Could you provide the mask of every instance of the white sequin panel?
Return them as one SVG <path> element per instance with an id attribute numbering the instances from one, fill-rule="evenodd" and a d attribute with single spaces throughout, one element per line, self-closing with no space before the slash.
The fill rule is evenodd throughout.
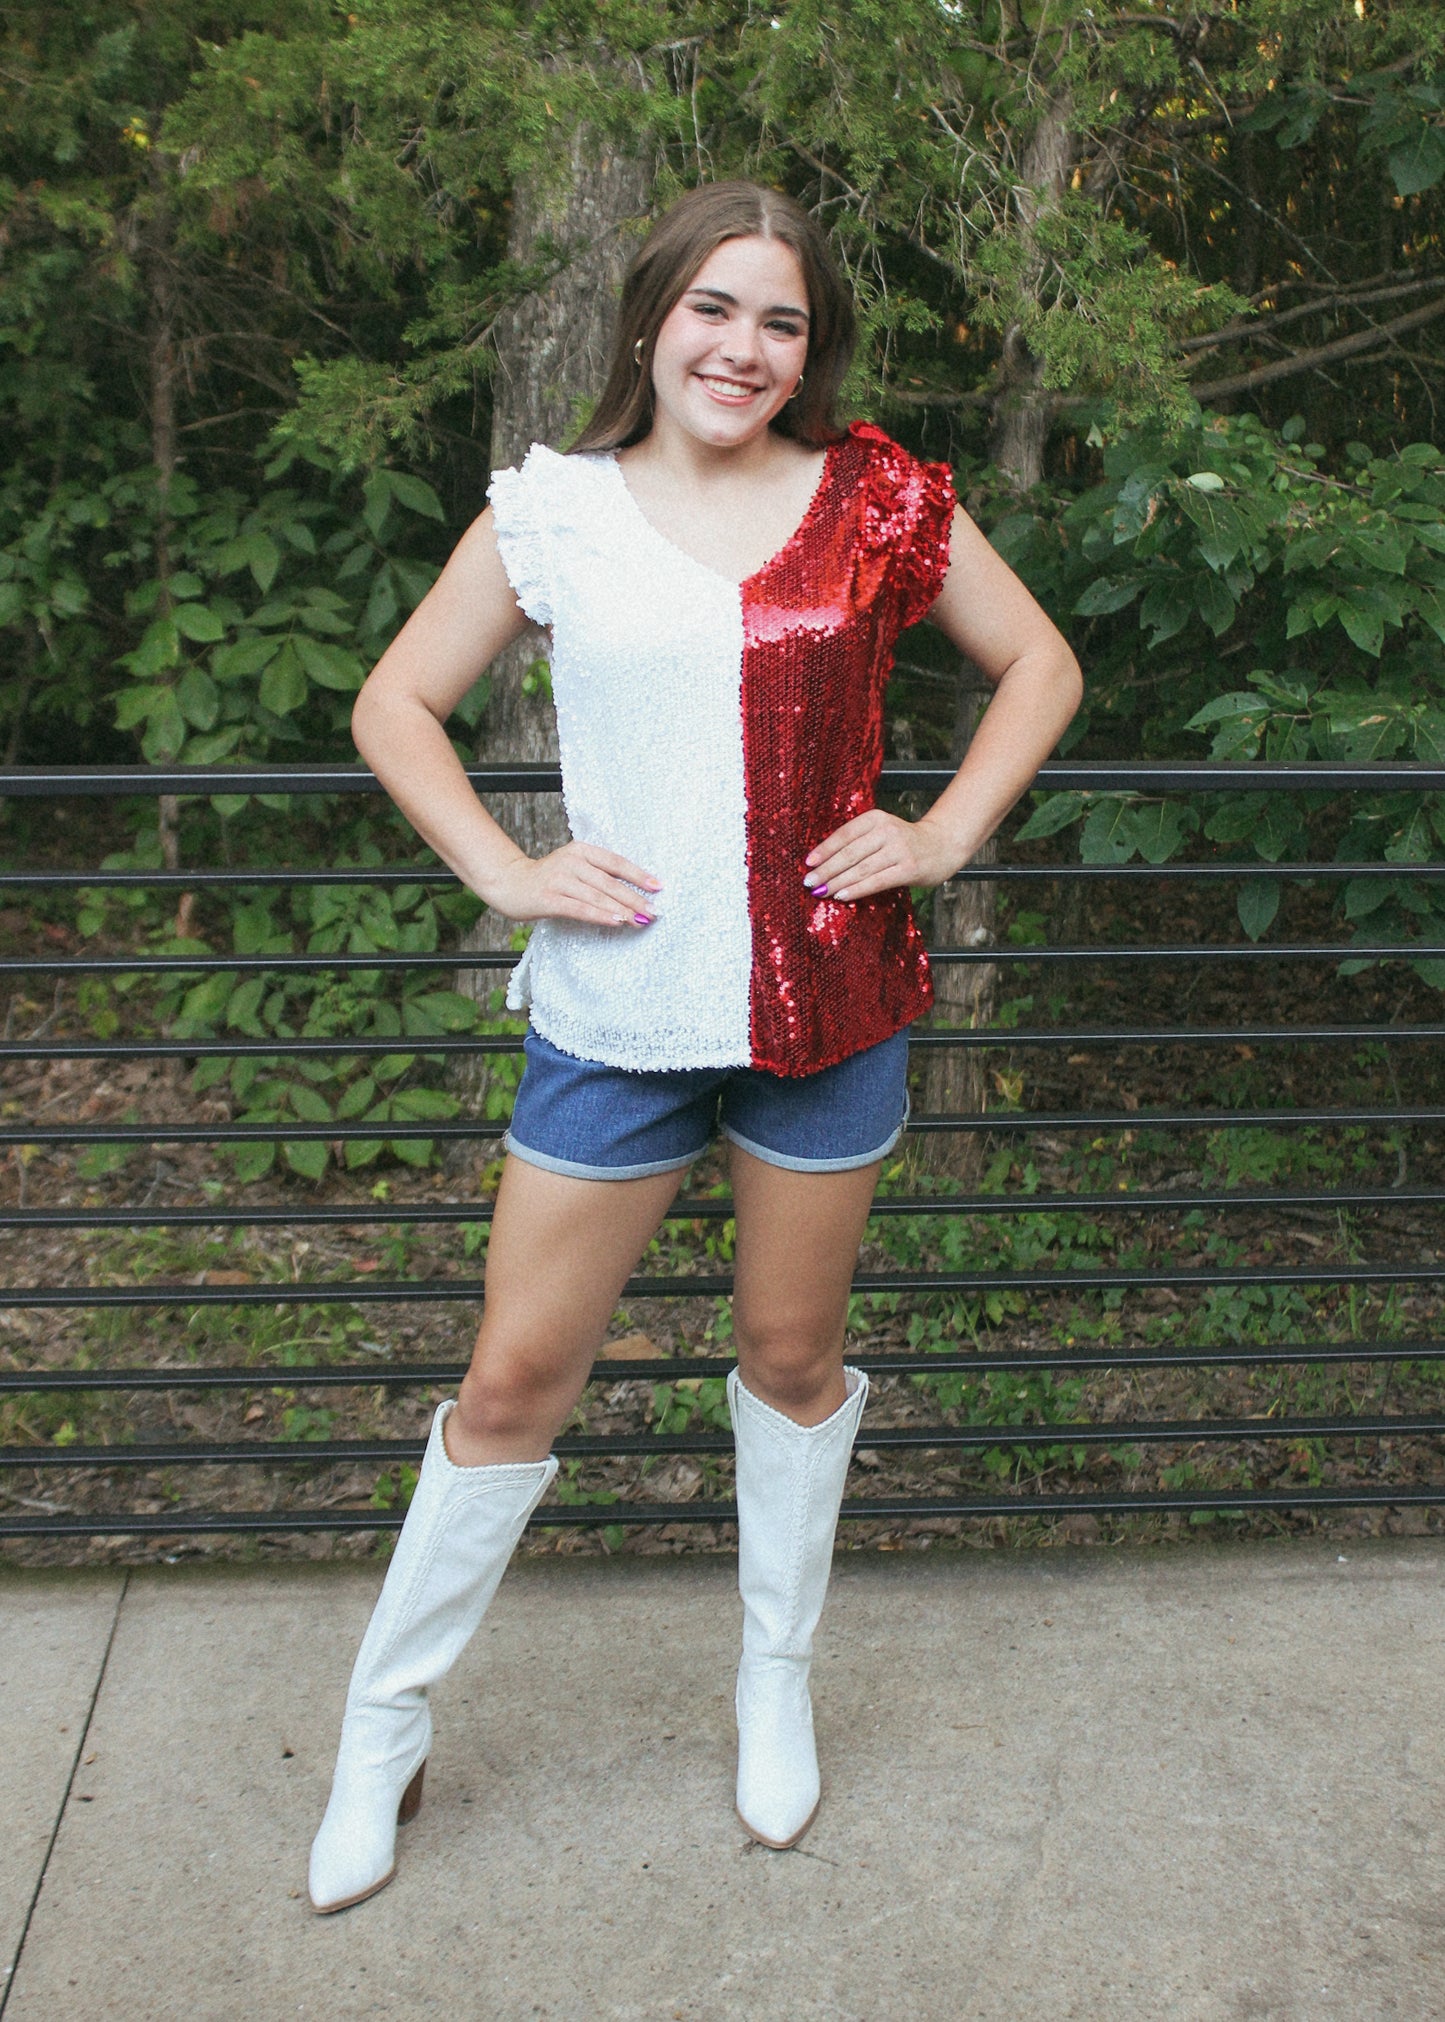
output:
<path id="1" fill-rule="evenodd" d="M 568 816 L 573 837 L 615 850 L 662 880 L 657 919 L 647 928 L 602 929 L 549 920 L 538 925 L 508 997 L 514 1009 L 529 1005 L 534 1027 L 564 1051 L 636 1070 L 748 1063 L 751 937 L 747 905 L 746 828 L 740 690 L 743 641 L 740 591 L 640 527 L 610 458 L 566 458 L 534 448 L 523 471 L 525 506 L 546 523 L 553 633 L 552 669 Z"/>

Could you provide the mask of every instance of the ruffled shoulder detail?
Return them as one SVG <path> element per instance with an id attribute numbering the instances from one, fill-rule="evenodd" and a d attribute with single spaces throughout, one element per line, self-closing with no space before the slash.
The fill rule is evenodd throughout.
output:
<path id="1" fill-rule="evenodd" d="M 951 470 L 945 463 L 919 461 L 872 422 L 853 422 L 848 435 L 868 456 L 865 537 L 870 547 L 889 556 L 889 577 L 898 598 L 900 629 L 923 619 L 940 593 L 949 565 L 956 496 Z"/>
<path id="2" fill-rule="evenodd" d="M 554 588 L 550 534 L 557 467 L 564 460 L 544 445 L 533 444 L 520 467 L 494 471 L 488 488 L 500 558 L 519 605 L 533 622 L 544 627 L 553 622 Z"/>

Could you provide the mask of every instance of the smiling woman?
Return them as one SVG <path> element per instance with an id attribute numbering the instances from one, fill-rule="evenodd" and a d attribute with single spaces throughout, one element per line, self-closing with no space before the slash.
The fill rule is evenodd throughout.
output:
<path id="1" fill-rule="evenodd" d="M 310 1897 L 322 1912 L 355 1903 L 391 1879 L 397 1822 L 416 1807 L 431 1734 L 425 1695 L 475 1630 L 525 1522 L 557 1468 L 548 1448 L 577 1401 L 627 1278 L 713 1132 L 728 1140 L 737 1231 L 730 1403 L 735 1435 L 743 1652 L 737 1681 L 738 1817 L 763 1845 L 794 1845 L 820 1801 L 808 1679 L 840 1500 L 868 1383 L 842 1360 L 851 1277 L 881 1164 L 906 1119 L 906 1029 L 932 996 L 908 887 L 935 885 L 966 863 L 1022 792 L 1078 705 L 1079 670 L 1052 624 L 956 505 L 947 468 L 919 462 L 869 423 L 839 424 L 834 407 L 852 346 L 853 308 L 817 225 L 777 192 L 737 182 L 693 191 L 657 224 L 628 275 L 608 382 L 591 424 L 569 455 L 536 443 L 520 468 L 495 473 L 488 507 L 365 686 L 353 716 L 357 745 L 418 832 L 490 907 L 536 926 L 508 998 L 532 1020 L 488 1247 L 485 1313 L 459 1400 L 439 1408 L 416 1493 L 352 1677 L 332 1797 L 311 1857 Z M 538 862 L 527 858 L 479 805 L 442 726 L 493 656 L 531 623 L 548 628 L 570 843 Z M 884 693 L 899 632 L 927 615 L 998 684 L 963 769 L 926 817 L 911 824 L 876 808 Z"/>

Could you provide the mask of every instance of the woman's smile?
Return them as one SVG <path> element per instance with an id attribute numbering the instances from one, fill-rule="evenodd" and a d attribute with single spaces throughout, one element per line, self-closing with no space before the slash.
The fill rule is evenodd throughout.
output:
<path id="1" fill-rule="evenodd" d="M 762 391 L 761 387 L 746 382 L 700 371 L 696 376 L 711 396 L 729 405 L 741 405 L 754 398 Z"/>

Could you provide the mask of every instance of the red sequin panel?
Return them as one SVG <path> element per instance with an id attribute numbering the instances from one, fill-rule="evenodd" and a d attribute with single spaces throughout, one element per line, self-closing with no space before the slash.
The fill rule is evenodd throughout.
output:
<path id="1" fill-rule="evenodd" d="M 857 424 L 831 451 L 812 508 L 788 545 L 743 588 L 742 702 L 752 952 L 751 1043 L 753 1065 L 791 1076 L 815 1072 L 898 1031 L 933 1001 L 927 961 L 906 889 L 847 904 L 813 897 L 802 883 L 807 853 L 843 823 L 872 807 L 883 751 L 883 697 L 898 632 L 924 615 L 938 594 L 947 568 L 954 493 L 946 466 L 920 463 L 870 424 Z"/>

